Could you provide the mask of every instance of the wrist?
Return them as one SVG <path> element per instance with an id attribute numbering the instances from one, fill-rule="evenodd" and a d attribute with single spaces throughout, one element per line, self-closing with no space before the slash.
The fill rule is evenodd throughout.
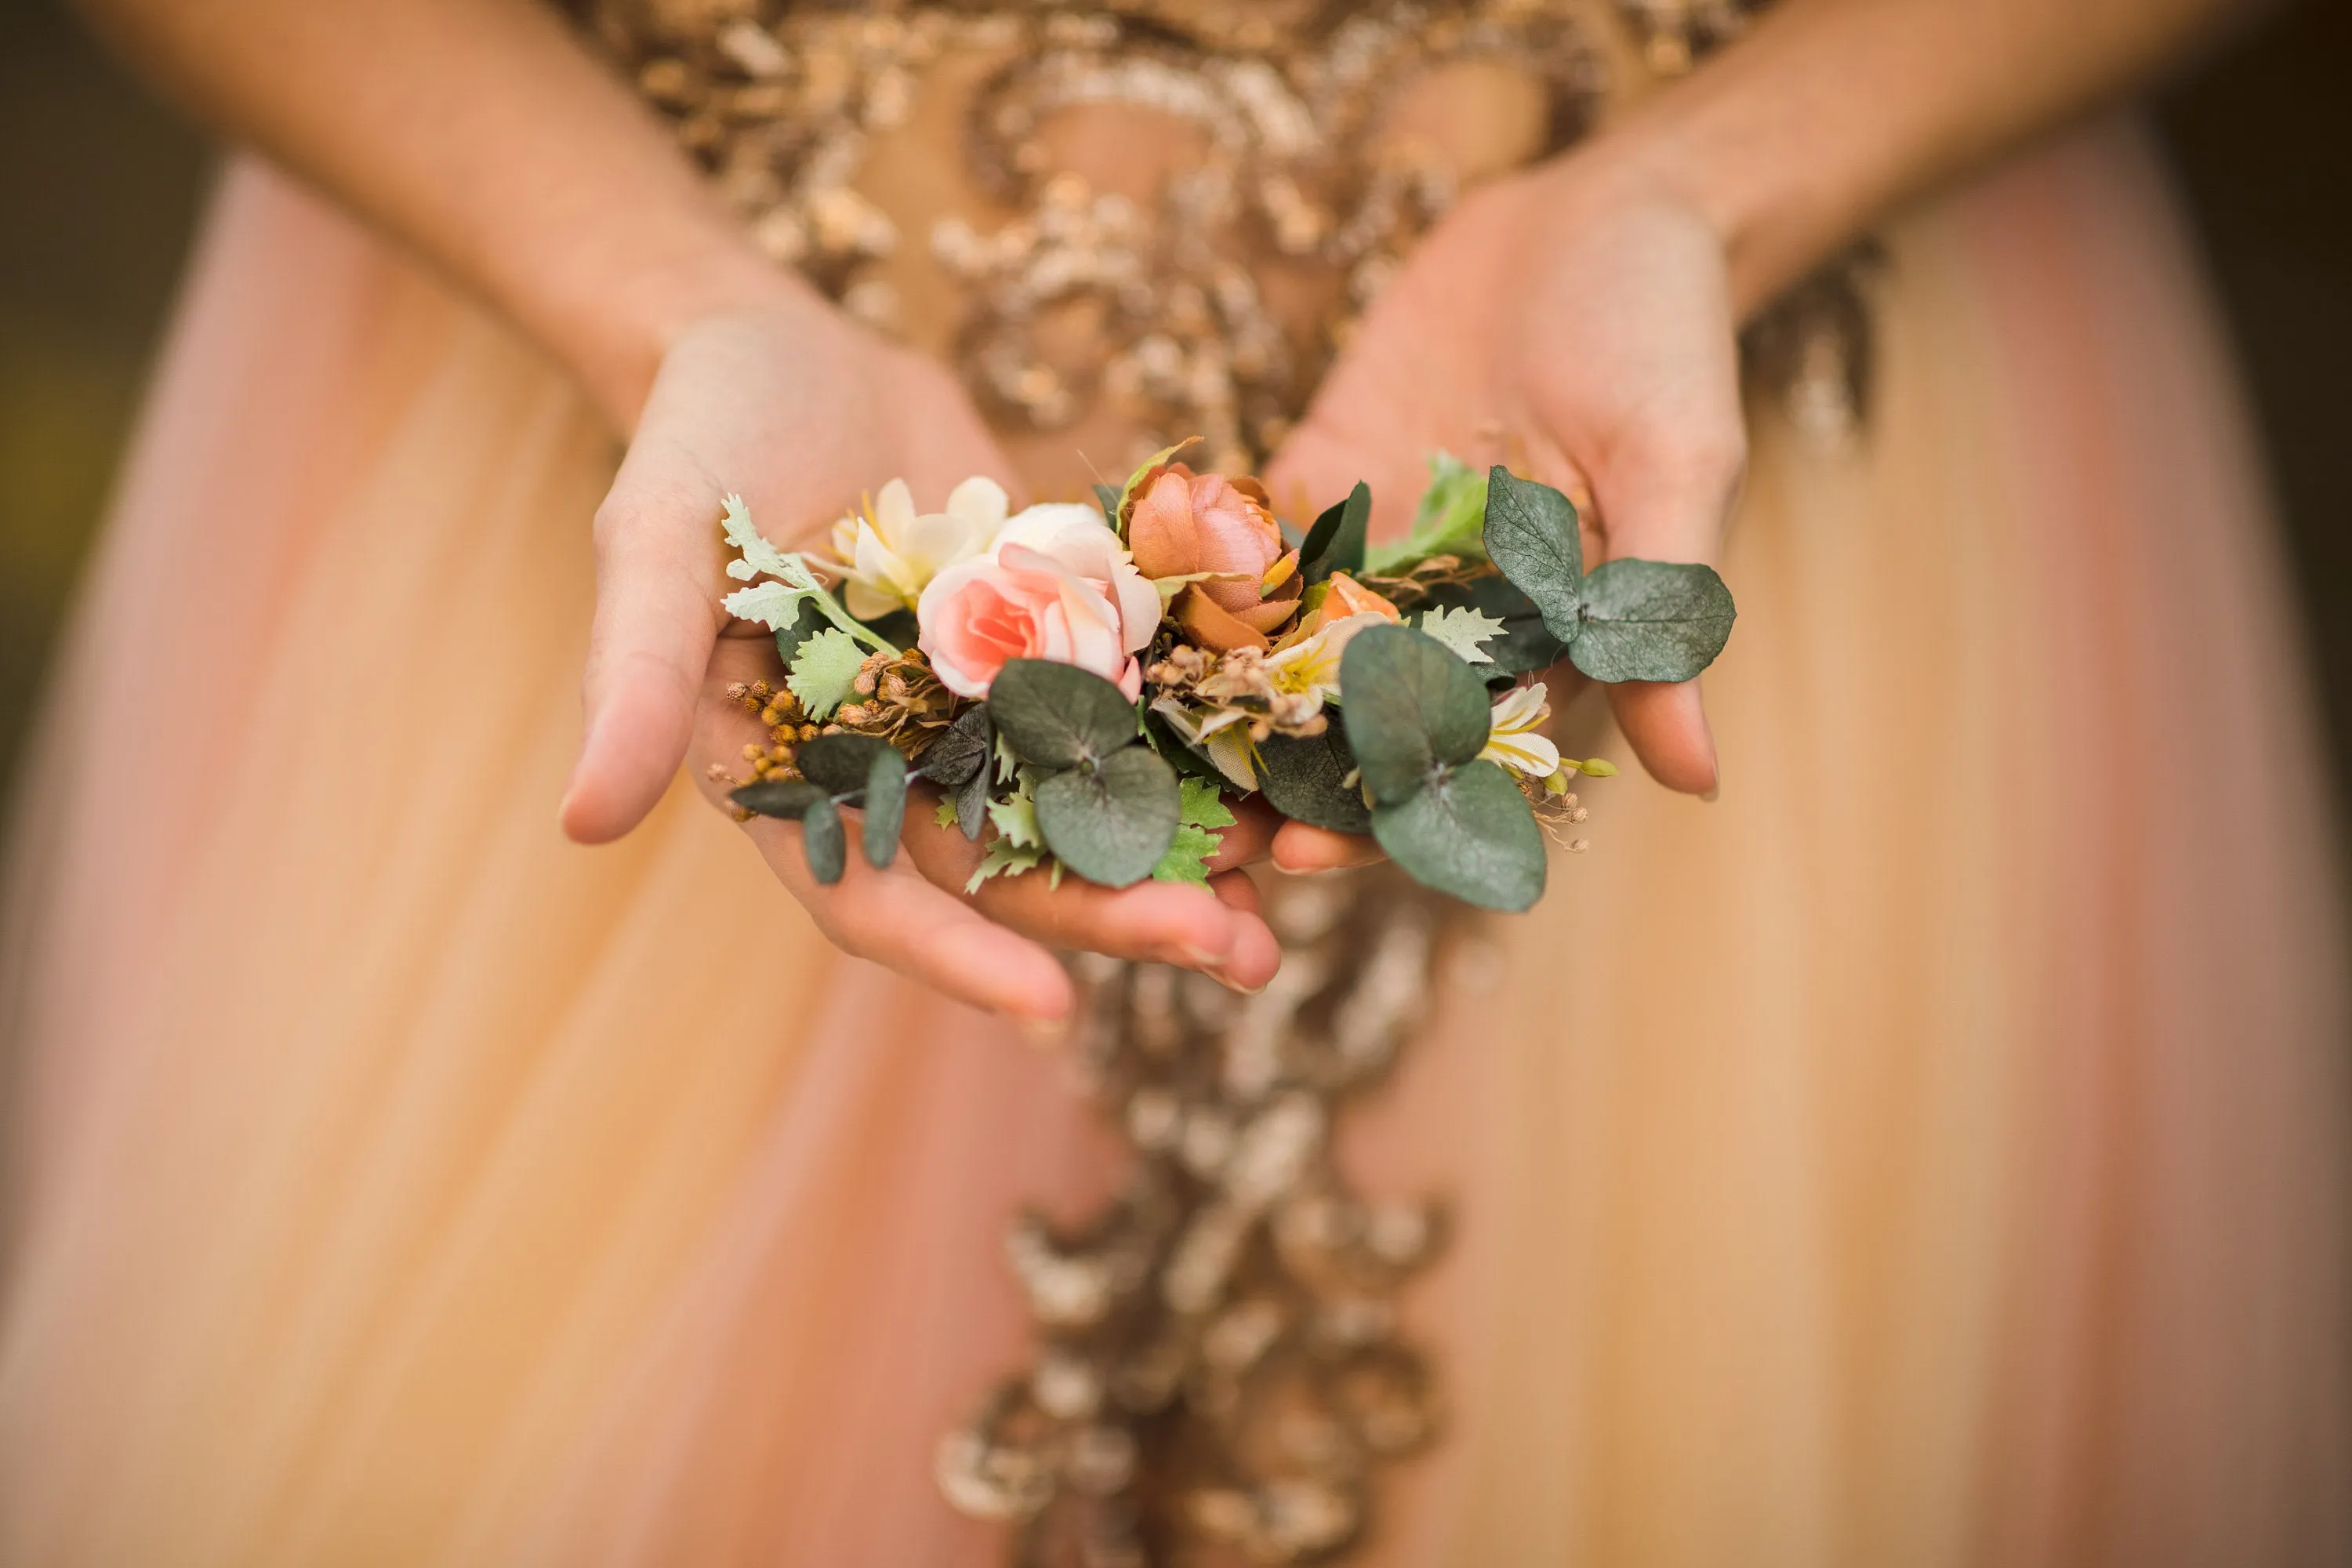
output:
<path id="1" fill-rule="evenodd" d="M 799 278 L 768 261 L 732 231 L 715 231 L 585 269 L 578 285 L 549 290 L 541 300 L 548 315 L 541 331 L 619 430 L 632 429 L 663 360 L 679 336 L 699 321 L 728 315 L 790 315 L 825 312 L 831 307 Z"/>

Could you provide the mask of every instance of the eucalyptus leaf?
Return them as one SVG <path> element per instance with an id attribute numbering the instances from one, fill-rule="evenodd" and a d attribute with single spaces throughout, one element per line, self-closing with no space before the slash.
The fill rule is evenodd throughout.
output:
<path id="1" fill-rule="evenodd" d="M 1334 572 L 1360 573 L 1365 561 L 1371 500 L 1368 486 L 1360 480 L 1345 500 L 1319 515 L 1300 546 L 1301 568 L 1306 583 L 1312 584 L 1327 580 Z"/>
<path id="2" fill-rule="evenodd" d="M 813 875 L 820 884 L 831 885 L 839 881 L 845 868 L 846 848 L 844 824 L 832 799 L 822 796 L 812 802 L 803 818 L 803 852 Z"/>
<path id="3" fill-rule="evenodd" d="M 874 763 L 880 753 L 897 754 L 887 742 L 873 736 L 846 732 L 820 736 L 799 744 L 793 754 L 794 764 L 807 780 L 836 800 L 856 804 L 863 797 Z"/>
<path id="4" fill-rule="evenodd" d="M 1267 801 L 1285 817 L 1333 831 L 1368 833 L 1370 820 L 1360 786 L 1344 782 L 1358 765 L 1339 711 L 1328 712 L 1328 727 L 1322 735 L 1307 737 L 1271 735 L 1256 748 L 1259 784 Z"/>
<path id="5" fill-rule="evenodd" d="M 1107 524 L 1117 530 L 1122 493 L 1118 488 L 1097 482 L 1091 487 L 1094 496 L 1104 513 Z"/>
<path id="6" fill-rule="evenodd" d="M 825 797 L 825 791 L 803 780 L 763 779 L 732 791 L 729 799 L 742 808 L 760 816 L 793 820 L 799 820 L 814 802 Z"/>
<path id="7" fill-rule="evenodd" d="M 1552 635 L 1566 644 L 1574 641 L 1582 592 L 1581 546 L 1575 510 L 1563 494 L 1551 487 L 1518 479 L 1498 464 L 1489 470 L 1484 536 L 1487 554 L 1507 578 L 1533 602 Z"/>
<path id="8" fill-rule="evenodd" d="M 898 852 L 908 797 L 906 761 L 896 749 L 886 745 L 872 757 L 863 792 L 862 848 L 869 864 L 879 869 L 887 868 Z"/>
<path id="9" fill-rule="evenodd" d="M 926 751 L 919 772 L 921 776 L 948 789 L 961 789 L 971 777 L 986 769 L 992 741 L 987 707 L 978 704 L 964 710 Z"/>
<path id="10" fill-rule="evenodd" d="M 1467 664 L 1426 635 L 1402 626 L 1375 626 L 1351 637 L 1341 660 L 1340 687 L 1350 743 L 1375 805 L 1402 801 L 1417 790 L 1443 765 L 1469 762 L 1484 748 L 1490 727 L 1490 706 L 1482 679 Z"/>
<path id="11" fill-rule="evenodd" d="M 991 780 L 988 771 L 983 769 L 971 776 L 956 793 L 954 803 L 957 824 L 968 840 L 978 841 L 985 824 L 990 803 Z"/>
<path id="12" fill-rule="evenodd" d="M 1503 632 L 1481 645 L 1494 663 L 1480 668 L 1480 674 L 1520 675 L 1545 669 L 1567 655 L 1567 645 L 1551 634 L 1531 598 L 1503 576 L 1492 575 L 1435 586 L 1425 602 L 1433 608 L 1471 608 L 1503 620 Z"/>
<path id="13" fill-rule="evenodd" d="M 1711 568 L 1699 564 L 1625 558 L 1606 563 L 1584 578 L 1580 628 L 1570 641 L 1569 655 L 1578 669 L 1603 683 L 1633 680 L 1679 682 L 1696 678 L 1720 653 L 1732 629 L 1736 610 L 1728 589 Z"/>
<path id="14" fill-rule="evenodd" d="M 1484 760 L 1444 770 L 1407 799 L 1381 805 L 1370 813 L 1373 836 L 1391 859 L 1423 884 L 1482 908 L 1516 912 L 1530 908 L 1543 894 L 1547 872 L 1543 838 L 1523 794 L 1498 765 Z"/>
<path id="15" fill-rule="evenodd" d="M 988 706 L 994 726 L 1022 760 L 1044 768 L 1066 769 L 1087 761 L 1101 759 L 1135 741 L 1139 733 L 1135 709 L 1115 683 L 1072 665 L 1041 659 L 1016 659 L 1006 662 L 990 687 Z"/>
<path id="16" fill-rule="evenodd" d="M 1150 876 L 1164 857 L 1175 837 L 1180 818 L 1180 790 L 1174 771 L 1149 747 L 1132 746 L 1115 752 L 1095 764 L 1047 774 L 1035 786 L 1036 819 L 1046 846 L 1069 869 L 1095 883 L 1112 888 L 1125 888 Z"/>

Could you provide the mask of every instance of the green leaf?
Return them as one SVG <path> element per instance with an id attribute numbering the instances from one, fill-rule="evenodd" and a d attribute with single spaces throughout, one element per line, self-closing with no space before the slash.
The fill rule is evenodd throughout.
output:
<path id="1" fill-rule="evenodd" d="M 938 827 L 946 828 L 959 826 L 960 820 L 957 799 L 943 795 L 936 804 L 933 810 L 933 822 Z"/>
<path id="2" fill-rule="evenodd" d="M 779 657 L 788 672 L 802 645 L 809 638 L 826 629 L 831 625 L 813 603 L 804 598 L 798 602 L 792 623 L 775 632 L 774 638 Z"/>
<path id="3" fill-rule="evenodd" d="M 1403 869 L 1423 884 L 1479 907 L 1516 912 L 1531 907 L 1541 896 L 1547 877 L 1543 838 L 1522 793 L 1499 766 L 1490 762 L 1475 761 L 1443 772 L 1405 800 L 1380 805 L 1371 814 L 1372 833 L 1385 852 Z"/>
<path id="4" fill-rule="evenodd" d="M 968 840 L 976 841 L 981 835 L 991 803 L 991 784 L 988 771 L 984 769 L 972 776 L 956 794 L 954 801 L 955 818 Z"/>
<path id="5" fill-rule="evenodd" d="M 1301 568 L 1306 583 L 1323 582 L 1338 570 L 1354 574 L 1361 571 L 1365 561 L 1371 498 L 1368 486 L 1360 481 L 1343 501 L 1327 510 L 1317 520 L 1300 546 Z"/>
<path id="6" fill-rule="evenodd" d="M 1368 574 L 1383 575 L 1398 574 L 1434 555 L 1451 555 L 1466 562 L 1484 560 L 1483 522 L 1488 487 L 1488 478 L 1442 449 L 1428 456 L 1431 481 L 1419 501 L 1409 537 L 1395 544 L 1369 546 L 1364 565 Z"/>
<path id="7" fill-rule="evenodd" d="M 828 718 L 848 694 L 866 655 L 863 647 L 839 628 L 828 628 L 805 638 L 798 646 L 787 680 L 789 689 L 813 720 L 822 721 Z"/>
<path id="8" fill-rule="evenodd" d="M 1433 609 L 1468 608 L 1502 622 L 1502 633 L 1486 641 L 1485 648 L 1493 661 L 1492 669 L 1481 668 L 1482 675 L 1519 675 L 1542 670 L 1566 657 L 1566 645 L 1551 634 L 1532 601 L 1505 577 L 1491 574 L 1432 589 L 1428 601 Z"/>
<path id="9" fill-rule="evenodd" d="M 853 733 L 838 733 L 817 737 L 800 744 L 794 752 L 794 764 L 807 780 L 838 801 L 855 804 L 862 799 L 875 764 L 882 753 L 897 754 L 888 743 L 876 737 Z"/>
<path id="10" fill-rule="evenodd" d="M 1091 487 L 1094 496 L 1104 513 L 1107 525 L 1117 531 L 1122 494 L 1119 489 L 1107 484 L 1097 483 Z"/>
<path id="11" fill-rule="evenodd" d="M 1034 800 L 1029 779 L 1024 778 L 1011 796 L 988 805 L 988 816 L 1001 837 L 1018 847 L 1042 849 L 1045 844 L 1037 826 Z"/>
<path id="12" fill-rule="evenodd" d="M 961 788 L 974 774 L 985 771 L 992 743 L 989 714 L 985 705 L 975 705 L 960 715 L 925 752 L 919 771 L 921 776 L 950 790 Z"/>
<path id="13" fill-rule="evenodd" d="M 1574 508 L 1561 492 L 1549 486 L 1520 479 L 1498 464 L 1491 469 L 1483 533 L 1487 554 L 1507 580 L 1531 599 L 1553 637 L 1572 643 L 1577 632 L 1583 582 L 1580 539 Z"/>
<path id="14" fill-rule="evenodd" d="M 1208 879 L 1207 861 L 1215 854 L 1221 844 L 1221 836 L 1192 825 L 1179 825 L 1165 854 L 1150 872 L 1152 880 L 1189 883 L 1206 887 Z"/>
<path id="15" fill-rule="evenodd" d="M 1706 565 L 1626 558 L 1607 562 L 1584 578 L 1579 630 L 1570 640 L 1569 656 L 1580 670 L 1600 681 L 1682 681 L 1695 678 L 1710 664 L 1727 643 L 1737 613 L 1730 593 L 1718 575 Z"/>
<path id="16" fill-rule="evenodd" d="M 799 820 L 814 802 L 825 796 L 824 790 L 803 780 L 764 779 L 731 791 L 730 797 L 734 804 L 757 815 L 792 820 Z"/>
<path id="17" fill-rule="evenodd" d="M 1500 637 L 1506 630 L 1506 621 L 1471 607 L 1438 606 L 1423 612 L 1412 621 L 1413 627 L 1438 641 L 1469 664 L 1494 664 L 1496 660 L 1479 646 L 1487 639 Z"/>
<path id="18" fill-rule="evenodd" d="M 1237 819 L 1213 779 L 1189 776 L 1180 781 L 1179 819 L 1182 824 L 1207 829 L 1220 829 L 1235 826 Z"/>
<path id="19" fill-rule="evenodd" d="M 1037 825 L 1053 854 L 1076 874 L 1103 886 L 1122 889 L 1148 877 L 1166 854 L 1179 826 L 1180 795 L 1175 773 L 1149 747 L 1132 746 L 1104 758 L 1099 763 L 1047 774 L 1035 786 Z"/>
<path id="20" fill-rule="evenodd" d="M 1345 708 L 1349 741 L 1361 769 L 1362 780 L 1376 805 L 1400 802 L 1419 789 L 1444 764 L 1465 763 L 1477 756 L 1489 733 L 1490 710 L 1484 683 L 1469 666 L 1428 636 L 1402 626 L 1375 626 L 1353 637 L 1341 660 L 1340 693 Z"/>
<path id="21" fill-rule="evenodd" d="M 1023 874 L 1036 868 L 1045 859 L 1045 852 L 1042 845 L 1031 847 L 1017 846 L 1001 837 L 990 840 L 984 850 L 982 859 L 964 886 L 966 895 L 977 893 L 984 882 L 992 878 Z"/>
<path id="22" fill-rule="evenodd" d="M 1256 747 L 1258 774 L 1265 800 L 1286 818 L 1339 832 L 1363 833 L 1370 830 L 1370 818 L 1359 785 L 1345 781 L 1359 767 L 1339 711 L 1328 711 L 1329 726 L 1323 735 L 1307 737 L 1272 735 Z"/>
<path id="23" fill-rule="evenodd" d="M 1039 659 L 1008 660 L 990 687 L 988 708 L 997 731 L 1022 760 L 1045 768 L 1064 769 L 1107 756 L 1138 739 L 1136 710 L 1115 683 L 1072 665 Z"/>
<path id="24" fill-rule="evenodd" d="M 908 796 L 906 761 L 897 751 L 887 744 L 872 757 L 863 791 L 862 847 L 868 863 L 877 869 L 887 868 L 898 848 Z"/>
<path id="25" fill-rule="evenodd" d="M 899 650 L 876 631 L 853 617 L 824 586 L 803 554 L 780 551 L 756 531 L 740 497 L 730 494 L 722 502 L 722 529 L 729 542 L 740 552 L 740 559 L 729 562 L 725 568 L 730 577 L 753 584 L 728 595 L 721 605 L 730 616 L 765 625 L 773 632 L 787 633 L 799 626 L 805 612 L 813 609 L 842 632 L 877 650 L 896 656 Z M 751 583 L 763 574 L 773 581 Z"/>
<path id="26" fill-rule="evenodd" d="M 803 835 L 803 851 L 812 872 L 820 884 L 830 885 L 839 881 L 845 868 L 845 837 L 842 820 L 832 799 L 821 796 L 811 803 L 802 821 Z"/>

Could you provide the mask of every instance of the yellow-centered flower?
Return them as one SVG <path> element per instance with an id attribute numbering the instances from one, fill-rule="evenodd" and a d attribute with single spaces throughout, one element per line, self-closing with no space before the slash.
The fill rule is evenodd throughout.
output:
<path id="1" fill-rule="evenodd" d="M 1560 755 L 1554 742 L 1536 731 L 1549 716 L 1547 689 L 1542 682 L 1512 689 L 1492 705 L 1489 737 L 1479 756 L 1538 778 L 1548 778 L 1560 771 Z"/>
<path id="2" fill-rule="evenodd" d="M 845 584 L 845 599 L 851 615 L 868 621 L 899 609 L 914 609 L 925 587 L 943 568 L 987 552 L 1006 518 L 1009 504 L 1004 490 L 985 476 L 965 479 L 951 491 L 943 512 L 918 514 L 908 485 L 901 479 L 892 479 L 856 514 L 843 517 L 835 526 L 832 543 Z"/>

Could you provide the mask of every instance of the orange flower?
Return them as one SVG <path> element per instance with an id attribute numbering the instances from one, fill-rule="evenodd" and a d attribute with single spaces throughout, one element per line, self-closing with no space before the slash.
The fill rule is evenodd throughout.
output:
<path id="1" fill-rule="evenodd" d="M 1190 578 L 1172 607 L 1177 620 L 1199 645 L 1223 651 L 1241 646 L 1266 647 L 1268 636 L 1292 618 L 1302 589 L 1294 552 L 1286 552 L 1263 489 L 1252 479 L 1231 479 L 1217 474 L 1193 474 L 1184 464 L 1171 462 L 1148 474 L 1136 488 L 1128 518 L 1128 542 L 1136 567 L 1150 579 Z"/>

